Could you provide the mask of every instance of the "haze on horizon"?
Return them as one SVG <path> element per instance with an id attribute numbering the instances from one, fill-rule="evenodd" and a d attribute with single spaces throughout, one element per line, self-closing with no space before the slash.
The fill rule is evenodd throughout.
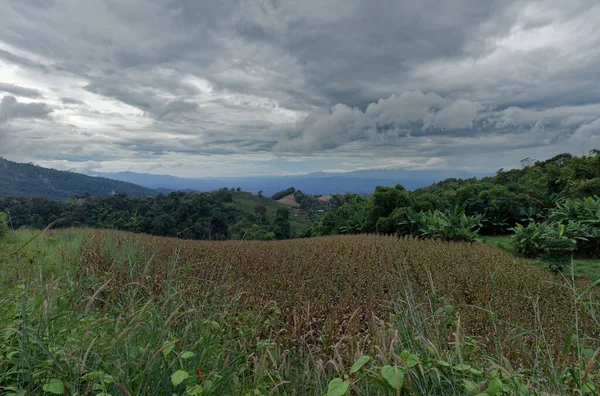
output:
<path id="1" fill-rule="evenodd" d="M 523 157 L 544 159 L 565 151 L 580 155 L 600 146 L 600 3 L 593 0 L 556 1 L 478 0 L 417 1 L 359 0 L 219 0 L 103 0 L 0 0 L 0 157 L 67 170 L 103 172 L 132 171 L 188 177 L 293 174 L 332 170 L 383 169 L 461 169 L 483 173 L 518 166 Z"/>

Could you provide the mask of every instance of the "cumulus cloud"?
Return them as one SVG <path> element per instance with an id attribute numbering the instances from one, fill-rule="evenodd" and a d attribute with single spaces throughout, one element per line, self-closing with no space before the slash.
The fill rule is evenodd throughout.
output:
<path id="1" fill-rule="evenodd" d="M 459 130 L 472 127 L 482 105 L 461 99 L 454 101 L 445 99 L 434 93 L 425 94 L 419 91 L 401 93 L 368 105 L 364 111 L 341 104 L 334 105 L 328 113 L 307 118 L 298 125 L 296 133 L 279 141 L 275 148 L 280 151 L 291 151 L 310 152 L 335 149 L 347 143 L 363 140 L 366 148 L 383 140 L 385 144 L 402 145 L 404 137 L 411 135 L 425 135 L 431 131 Z"/>

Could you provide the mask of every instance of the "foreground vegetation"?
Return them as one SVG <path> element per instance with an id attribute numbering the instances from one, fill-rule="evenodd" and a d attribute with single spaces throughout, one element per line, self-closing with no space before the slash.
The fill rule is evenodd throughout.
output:
<path id="1" fill-rule="evenodd" d="M 22 231 L 7 233 L 0 242 L 0 392 L 7 394 L 298 394 L 557 394 L 594 393 L 598 382 L 599 325 L 596 318 L 597 298 L 594 284 L 576 282 L 542 270 L 498 248 L 486 245 L 366 235 L 269 242 L 198 242 L 111 231 L 79 230 L 45 232 Z"/>

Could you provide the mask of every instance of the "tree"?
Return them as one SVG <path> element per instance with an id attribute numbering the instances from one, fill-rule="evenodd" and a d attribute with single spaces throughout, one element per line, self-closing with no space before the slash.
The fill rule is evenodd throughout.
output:
<path id="1" fill-rule="evenodd" d="M 260 224 L 262 224 L 264 220 L 265 222 L 266 217 L 267 209 L 264 205 L 258 205 L 254 208 L 254 211 L 259 217 Z"/>
<path id="2" fill-rule="evenodd" d="M 535 159 L 534 159 L 530 157 L 523 158 L 520 162 L 522 168 L 526 168 L 531 166 L 535 163 Z"/>
<path id="3" fill-rule="evenodd" d="M 6 215 L 4 212 L 0 212 L 0 237 L 4 236 L 8 231 L 8 226 L 6 220 Z"/>
<path id="4" fill-rule="evenodd" d="M 257 196 L 261 198 L 263 197 L 263 192 L 264 191 L 260 190 L 257 192 Z"/>
<path id="5" fill-rule="evenodd" d="M 286 207 L 280 207 L 277 211 L 273 225 L 272 231 L 277 239 L 285 239 L 289 238 L 291 234 L 290 225 L 290 210 Z"/>
<path id="6" fill-rule="evenodd" d="M 155 218 L 152 223 L 153 229 L 153 235 L 170 236 L 175 236 L 176 232 L 176 222 L 172 215 L 168 214 L 164 214 Z"/>
<path id="7" fill-rule="evenodd" d="M 273 200 L 278 200 L 283 198 L 294 193 L 296 190 L 294 187 L 290 187 L 286 189 L 276 192 L 272 197 Z"/>

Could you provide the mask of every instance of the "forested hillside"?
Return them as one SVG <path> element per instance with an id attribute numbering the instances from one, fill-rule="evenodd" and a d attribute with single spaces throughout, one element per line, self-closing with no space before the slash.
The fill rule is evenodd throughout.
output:
<path id="1" fill-rule="evenodd" d="M 576 157 L 570 154 L 561 154 L 545 161 L 536 161 L 529 158 L 523 159 L 521 168 L 505 171 L 501 168 L 495 176 L 478 179 L 450 179 L 410 192 L 401 185 L 393 187 L 377 187 L 370 196 L 356 194 L 334 195 L 333 199 L 336 209 L 327 214 L 310 231 L 314 235 L 324 235 L 368 232 L 410 234 L 410 229 L 415 221 L 414 216 L 419 213 L 450 212 L 464 213 L 468 216 L 481 216 L 481 233 L 486 234 L 505 234 L 518 223 L 527 223 L 532 220 L 544 218 L 550 210 L 567 198 L 583 198 L 600 194 L 600 151 L 592 150 L 589 156 Z"/>
<path id="2" fill-rule="evenodd" d="M 76 195 L 88 194 L 92 196 L 108 196 L 121 193 L 134 197 L 142 197 L 157 194 L 155 190 L 133 184 L 100 177 L 93 177 L 71 172 L 45 168 L 30 164 L 16 163 L 0 158 L 0 196 L 41 197 L 57 200 L 64 200 Z"/>
<path id="3" fill-rule="evenodd" d="M 9 225 L 12 229 L 27 228 L 41 229 L 53 223 L 53 228 L 84 227 L 114 229 L 190 239 L 218 240 L 235 239 L 259 240 L 286 239 L 308 226 L 310 221 L 306 213 L 291 214 L 288 208 L 264 197 L 255 196 L 250 193 L 226 189 L 222 189 L 208 193 L 190 192 L 173 192 L 167 195 L 160 194 L 143 198 L 131 197 L 125 194 L 118 194 L 108 197 L 73 196 L 67 201 L 50 200 L 43 197 L 12 197 L 0 198 L 0 213 L 7 212 Z"/>

